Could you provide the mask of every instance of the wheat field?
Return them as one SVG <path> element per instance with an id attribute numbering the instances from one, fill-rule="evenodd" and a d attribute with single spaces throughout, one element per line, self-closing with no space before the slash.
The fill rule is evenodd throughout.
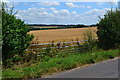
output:
<path id="1" fill-rule="evenodd" d="M 95 27 L 91 27 L 89 28 L 74 28 L 64 29 L 60 29 L 46 30 L 42 30 L 30 31 L 29 34 L 32 34 L 36 37 L 32 40 L 35 41 L 37 38 L 38 40 L 36 41 L 39 41 L 39 43 L 49 43 L 53 41 L 56 42 L 63 42 L 76 41 L 78 37 L 78 40 L 84 40 L 84 34 L 87 29 L 88 31 L 88 29 L 93 31 L 96 36 L 96 34 L 97 28 Z"/>

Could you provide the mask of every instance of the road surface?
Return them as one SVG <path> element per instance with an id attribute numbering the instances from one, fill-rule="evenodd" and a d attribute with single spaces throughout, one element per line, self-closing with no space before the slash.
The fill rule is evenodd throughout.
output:
<path id="1" fill-rule="evenodd" d="M 42 76 L 42 78 L 118 78 L 118 58 L 115 58 L 115 59 L 104 61 L 96 64 L 88 65 L 90 66 L 85 66 L 78 68 L 77 68 L 70 70 L 62 72 L 59 72 L 49 76 Z"/>

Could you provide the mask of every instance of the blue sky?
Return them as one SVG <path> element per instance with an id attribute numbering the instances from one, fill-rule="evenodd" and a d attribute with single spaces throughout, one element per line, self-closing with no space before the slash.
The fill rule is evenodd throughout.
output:
<path id="1" fill-rule="evenodd" d="M 14 9 L 18 11 L 18 15 L 17 13 L 16 17 L 21 19 L 25 21 L 25 23 L 30 24 L 84 24 L 88 25 L 92 24 L 96 24 L 99 20 L 98 16 L 104 17 L 103 16 L 106 12 L 108 9 L 109 11 L 112 6 L 114 10 L 118 5 L 117 3 L 111 2 L 64 2 L 48 1 L 43 1 L 41 2 L 15 2 L 14 5 Z M 13 5 L 13 3 L 9 2 L 8 4 L 9 6 Z"/>

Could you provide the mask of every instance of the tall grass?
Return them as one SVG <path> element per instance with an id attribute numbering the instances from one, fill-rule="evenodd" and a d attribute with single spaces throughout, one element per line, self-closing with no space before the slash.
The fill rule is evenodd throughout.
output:
<path id="1" fill-rule="evenodd" d="M 51 74 L 55 72 L 61 71 L 68 70 L 72 68 L 79 67 L 77 66 L 82 66 L 86 64 L 96 63 L 97 62 L 105 60 L 114 58 L 115 57 L 120 56 L 120 53 L 118 56 L 119 51 L 118 53 L 118 49 L 114 50 L 104 51 L 99 51 L 91 52 L 93 53 L 88 52 L 84 54 L 75 53 L 73 54 L 69 54 L 68 52 L 67 56 L 57 56 L 53 58 L 48 57 L 43 61 L 45 62 L 41 62 L 37 63 L 34 65 L 27 67 L 20 67 L 13 69 L 4 69 L 3 72 L 3 78 L 34 78 L 41 77 L 43 75 L 47 74 Z"/>
<path id="2" fill-rule="evenodd" d="M 84 32 L 84 40 L 87 40 L 84 45 L 89 48 L 87 49 L 90 51 L 92 51 L 97 49 L 97 43 L 96 34 L 95 36 L 96 31 L 94 31 L 89 28 Z"/>

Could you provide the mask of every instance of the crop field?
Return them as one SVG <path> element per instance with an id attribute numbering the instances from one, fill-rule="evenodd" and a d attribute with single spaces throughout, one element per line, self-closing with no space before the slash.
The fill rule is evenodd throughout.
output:
<path id="1" fill-rule="evenodd" d="M 80 40 L 84 40 L 84 35 L 86 31 L 86 30 L 90 30 L 93 31 L 93 32 L 96 37 L 96 33 L 94 33 L 98 30 L 97 29 L 96 27 L 92 27 L 88 28 L 76 28 L 64 29 L 60 29 L 46 30 L 42 30 L 30 31 L 29 34 L 32 34 L 36 37 L 32 40 L 35 41 L 37 39 L 38 42 L 39 40 L 39 43 L 51 43 L 52 41 L 59 42 L 66 42 Z"/>

